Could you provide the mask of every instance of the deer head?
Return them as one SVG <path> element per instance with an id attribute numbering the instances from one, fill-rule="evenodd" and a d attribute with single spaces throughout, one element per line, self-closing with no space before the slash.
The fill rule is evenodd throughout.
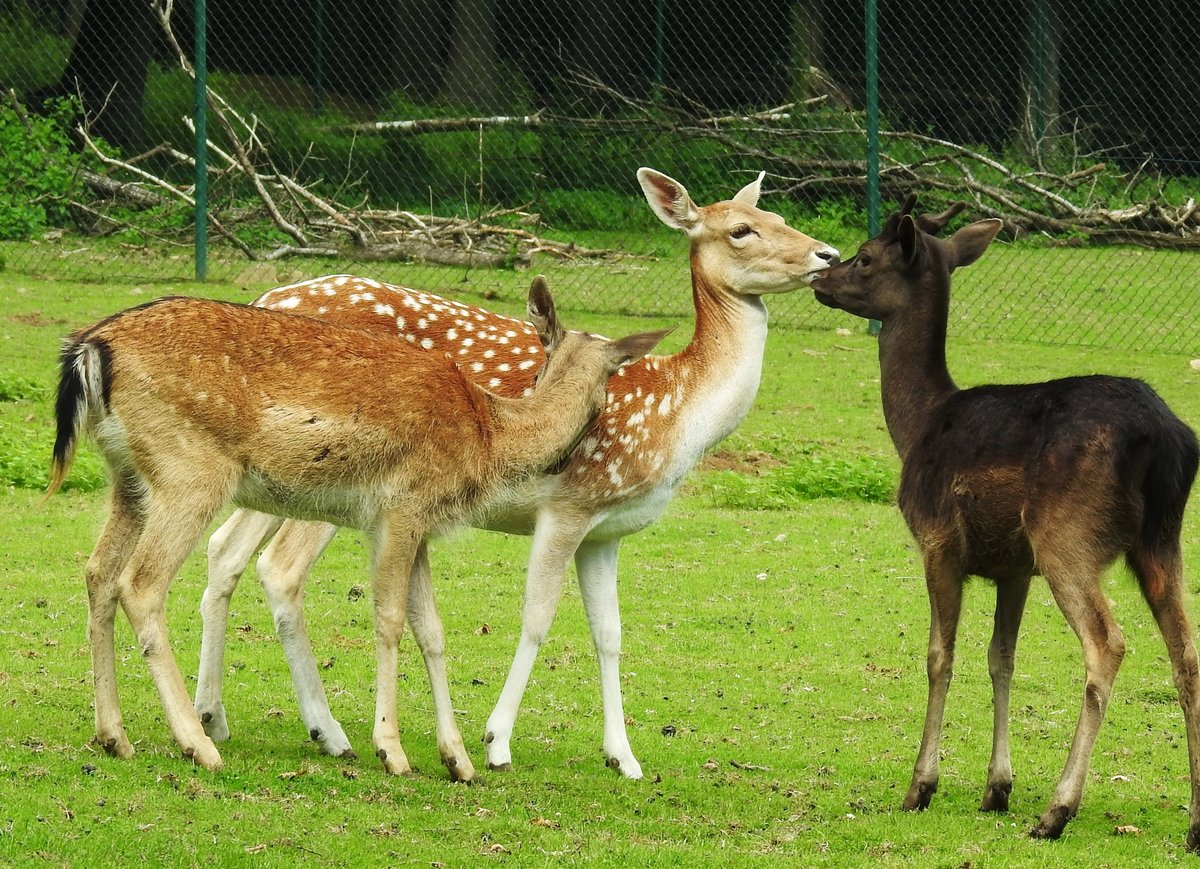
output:
<path id="1" fill-rule="evenodd" d="M 838 250 L 788 226 L 782 216 L 757 208 L 764 171 L 729 200 L 702 207 L 696 205 L 682 184 L 653 169 L 639 168 L 637 176 L 647 200 L 655 214 L 668 226 L 686 233 L 691 243 L 693 273 L 704 278 L 712 285 L 740 295 L 759 295 L 787 292 L 809 285 L 814 275 L 840 260 Z"/>
<path id="2" fill-rule="evenodd" d="M 863 317 L 886 322 L 900 312 L 940 298 L 948 298 L 950 272 L 959 267 L 969 265 L 980 257 L 1001 228 L 1003 222 L 994 218 L 977 221 L 961 228 L 945 240 L 935 237 L 965 205 L 957 202 L 941 214 L 914 217 L 911 213 L 916 201 L 915 195 L 910 195 L 897 212 L 890 216 L 879 235 L 865 242 L 853 258 L 816 275 L 813 281 L 814 295 L 819 303 Z M 933 290 L 927 286 L 931 278 L 935 283 Z"/>

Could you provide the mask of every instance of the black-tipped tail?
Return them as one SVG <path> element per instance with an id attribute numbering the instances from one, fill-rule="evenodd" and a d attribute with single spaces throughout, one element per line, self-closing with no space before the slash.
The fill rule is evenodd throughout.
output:
<path id="1" fill-rule="evenodd" d="M 53 449 L 51 478 L 44 497 L 48 498 L 59 489 L 69 469 L 81 430 L 88 405 L 88 387 L 85 375 L 85 361 L 86 345 L 70 340 L 64 347 L 60 355 L 60 377 L 55 410 L 57 430 Z"/>

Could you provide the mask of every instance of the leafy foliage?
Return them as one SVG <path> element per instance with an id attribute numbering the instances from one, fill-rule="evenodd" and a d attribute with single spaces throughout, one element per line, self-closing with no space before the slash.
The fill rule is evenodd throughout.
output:
<path id="1" fill-rule="evenodd" d="M 75 110 L 70 100 L 60 100 L 47 103 L 48 115 L 22 117 L 11 107 L 0 107 L 0 240 L 27 240 L 48 227 L 63 224 L 68 216 L 68 195 L 74 186 L 76 174 L 81 158 L 72 152 L 67 134 L 67 123 Z"/>

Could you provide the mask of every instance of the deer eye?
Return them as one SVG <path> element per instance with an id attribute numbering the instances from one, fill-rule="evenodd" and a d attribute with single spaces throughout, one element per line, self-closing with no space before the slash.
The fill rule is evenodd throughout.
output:
<path id="1" fill-rule="evenodd" d="M 855 258 L 856 263 L 861 267 L 866 267 L 871 265 L 871 258 L 868 254 L 860 253 Z"/>
<path id="2" fill-rule="evenodd" d="M 735 239 L 742 239 L 755 232 L 750 226 L 743 224 L 734 227 L 730 232 L 730 236 Z"/>

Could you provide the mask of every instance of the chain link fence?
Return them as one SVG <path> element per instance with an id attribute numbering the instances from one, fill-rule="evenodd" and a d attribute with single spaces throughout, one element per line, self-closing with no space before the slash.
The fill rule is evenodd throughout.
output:
<path id="1" fill-rule="evenodd" d="M 1181 352 L 1200 350 L 1193 333 L 1200 279 L 1200 219 L 1194 199 L 1200 172 L 1200 22 L 1191 0 L 1153 0 L 1134 9 L 1113 0 L 1000 0 L 982 5 L 940 0 L 870 0 L 851 8 L 822 0 L 770 0 L 759 4 L 551 0 L 282 0 L 169 3 L 121 0 L 0 0 L 0 253 L 10 269 L 79 280 L 181 281 L 203 273 L 256 288 L 343 270 L 451 294 L 520 299 L 527 284 L 526 267 L 547 273 L 564 303 L 606 312 L 690 314 L 685 240 L 658 224 L 639 194 L 634 171 L 645 164 L 678 178 L 701 204 L 728 197 L 761 170 L 768 172 L 761 204 L 810 234 L 852 253 L 877 217 L 910 191 L 930 210 L 965 198 L 970 216 L 1006 218 L 1006 241 L 957 278 L 951 329 L 960 335 Z M 771 302 L 775 325 L 825 328 L 847 322 L 800 292 Z M 196 174 L 194 71 L 207 83 L 207 171 Z M 195 199 L 209 208 L 198 240 Z"/>

